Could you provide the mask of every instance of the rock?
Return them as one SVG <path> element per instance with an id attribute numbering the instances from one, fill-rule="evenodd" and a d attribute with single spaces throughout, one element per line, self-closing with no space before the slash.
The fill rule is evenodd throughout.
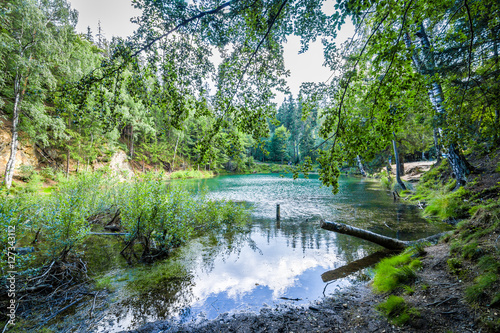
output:
<path id="1" fill-rule="evenodd" d="M 37 168 L 39 162 L 37 157 L 33 146 L 27 142 L 19 141 L 18 145 L 18 149 L 16 155 L 16 159 L 14 175 L 18 175 L 18 167 L 21 165 L 30 165 Z M 10 147 L 11 137 L 10 126 L 4 122 L 0 122 L 0 172 L 1 174 L 5 173 L 5 169 L 8 161 L 10 157 Z"/>

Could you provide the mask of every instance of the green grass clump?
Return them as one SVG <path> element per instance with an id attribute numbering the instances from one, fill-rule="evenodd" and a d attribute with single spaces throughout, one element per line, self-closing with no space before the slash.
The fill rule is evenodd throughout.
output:
<path id="1" fill-rule="evenodd" d="M 418 310 L 409 306 L 402 297 L 391 295 L 386 301 L 377 305 L 377 310 L 381 312 L 384 316 L 388 318 L 389 322 L 396 325 L 401 326 L 408 322 L 412 318 L 420 316 Z"/>
<path id="2" fill-rule="evenodd" d="M 465 297 L 466 301 L 472 304 L 478 304 L 481 300 L 487 296 L 486 292 L 488 288 L 492 286 L 498 279 L 498 273 L 490 271 L 477 277 L 474 281 L 474 284 L 465 290 Z"/>
<path id="3" fill-rule="evenodd" d="M 389 292 L 399 287 L 401 283 L 414 280 L 416 277 L 416 272 L 422 265 L 419 259 L 412 260 L 413 251 L 408 251 L 399 255 L 384 259 L 377 264 L 375 268 L 375 276 L 373 282 L 373 286 L 375 291 L 380 293 Z"/>
<path id="4" fill-rule="evenodd" d="M 466 217 L 470 208 L 470 205 L 467 200 L 469 193 L 463 186 L 455 192 L 446 192 L 446 191 L 435 194 L 428 200 L 428 206 L 424 210 L 424 216 L 430 217 L 431 216 L 435 216 L 443 220 Z"/>

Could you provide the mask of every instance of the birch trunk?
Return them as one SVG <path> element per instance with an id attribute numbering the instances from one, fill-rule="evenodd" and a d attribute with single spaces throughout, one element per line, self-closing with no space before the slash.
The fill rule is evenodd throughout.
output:
<path id="1" fill-rule="evenodd" d="M 133 158 L 134 154 L 134 139 L 133 126 L 131 123 L 130 128 L 130 158 Z"/>
<path id="2" fill-rule="evenodd" d="M 456 141 L 449 144 L 447 158 L 457 181 L 457 188 L 467 183 L 467 175 L 471 172 L 471 167 L 459 150 Z M 435 69 L 435 62 L 430 49 L 431 45 L 423 24 L 421 24 L 420 29 L 416 34 L 420 41 L 422 48 L 423 57 L 425 62 L 421 67 L 416 67 L 417 71 L 424 75 L 432 75 Z M 433 81 L 429 89 L 429 96 L 432 104 L 437 114 L 439 121 L 443 121 L 446 116 L 446 110 L 444 107 L 444 96 L 441 84 Z M 412 45 L 408 35 L 405 41 L 407 47 Z M 437 130 L 441 136 L 442 134 L 442 130 L 438 124 Z"/>
<path id="3" fill-rule="evenodd" d="M 396 168 L 396 180 L 397 182 L 403 190 L 406 190 L 406 187 L 400 177 L 401 169 L 399 154 L 397 146 L 395 133 L 393 132 L 394 139 L 393 140 L 393 146 L 395 158 Z"/>
<path id="4" fill-rule="evenodd" d="M 21 78 L 19 74 L 16 74 L 14 85 L 14 90 L 15 98 L 13 111 L 12 132 L 12 138 L 11 143 L 10 156 L 6 166 L 5 173 L 5 178 L 4 183 L 8 190 L 11 187 L 15 168 L 17 150 L 18 146 L 18 131 L 19 115 L 19 111 L 21 99 L 21 91 L 20 86 Z"/>
<path id="5" fill-rule="evenodd" d="M 359 155 L 356 156 L 359 170 L 363 177 L 366 177 L 366 173 L 364 169 L 363 165 L 361 161 L 361 159 Z"/>
<path id="6" fill-rule="evenodd" d="M 176 153 L 177 149 L 180 136 L 180 135 L 179 133 L 177 138 L 175 147 L 174 152 L 171 168 L 173 172 L 174 169 L 174 165 L 176 156 Z"/>

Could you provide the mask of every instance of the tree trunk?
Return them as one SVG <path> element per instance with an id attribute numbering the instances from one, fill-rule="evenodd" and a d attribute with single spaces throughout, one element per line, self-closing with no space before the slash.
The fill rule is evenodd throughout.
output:
<path id="1" fill-rule="evenodd" d="M 174 169 L 174 165 L 176 156 L 176 153 L 177 149 L 180 136 L 180 133 L 179 133 L 177 138 L 175 147 L 174 152 L 171 168 L 173 172 Z"/>
<path id="2" fill-rule="evenodd" d="M 438 140 L 438 132 L 436 128 L 433 129 L 433 134 L 434 142 L 436 153 L 436 162 L 439 162 L 441 159 L 441 151 L 440 146 Z"/>
<path id="3" fill-rule="evenodd" d="M 411 241 L 403 241 L 393 238 L 385 236 L 366 230 L 350 226 L 345 224 L 321 220 L 320 225 L 321 228 L 327 230 L 356 237 L 380 245 L 389 250 L 402 250 L 410 246 L 423 242 L 436 242 L 441 237 L 449 233 L 450 232 L 445 232 L 441 233 L 417 240 Z"/>
<path id="4" fill-rule="evenodd" d="M 456 180 L 456 185 L 455 189 L 457 189 L 461 186 L 465 185 L 467 181 L 466 177 L 468 173 L 472 168 L 454 144 L 451 144 L 448 150 L 448 160 L 451 166 L 453 171 L 453 175 Z"/>
<path id="5" fill-rule="evenodd" d="M 361 159 L 359 155 L 357 155 L 357 161 L 360 172 L 363 177 L 366 177 L 366 173 L 364 169 L 363 165 L 361 161 Z"/>
<path id="6" fill-rule="evenodd" d="M 397 146 L 395 133 L 393 132 L 394 139 L 393 140 L 393 146 L 395 158 L 396 168 L 396 180 L 403 190 L 406 190 L 406 187 L 400 177 L 400 173 L 401 169 L 399 155 Z"/>
<path id="7" fill-rule="evenodd" d="M 70 162 L 70 151 L 68 147 L 67 150 L 66 155 L 67 153 L 66 160 L 66 178 L 70 177 L 69 176 Z"/>
<path id="8" fill-rule="evenodd" d="M 134 139 L 133 126 L 131 123 L 130 128 L 130 158 L 133 158 L 134 154 Z"/>
<path id="9" fill-rule="evenodd" d="M 447 159 L 457 179 L 457 188 L 466 184 L 467 181 L 466 176 L 471 172 L 471 167 L 464 157 L 459 151 L 455 142 L 451 142 L 448 150 Z M 444 107 L 444 95 L 442 89 L 441 84 L 437 82 L 432 82 L 429 94 L 433 106 L 438 116 L 438 121 L 443 121 L 446 115 L 446 111 Z M 435 68 L 435 62 L 432 54 L 430 50 L 430 42 L 424 28 L 423 24 L 420 24 L 420 29 L 417 33 L 417 36 L 420 40 L 425 61 L 425 66 L 427 71 L 432 73 Z M 437 129 L 441 135 L 442 131 L 438 124 Z M 422 73 L 423 68 L 418 69 Z"/>
<path id="10" fill-rule="evenodd" d="M 21 100 L 21 96 L 20 83 L 21 79 L 18 73 L 15 78 L 14 84 L 14 88 L 15 98 L 13 111 L 12 132 L 11 147 L 10 152 L 10 156 L 6 166 L 5 174 L 5 178 L 4 182 L 8 190 L 11 187 L 15 168 L 17 150 L 18 146 L 18 134 L 19 112 L 20 104 Z"/>

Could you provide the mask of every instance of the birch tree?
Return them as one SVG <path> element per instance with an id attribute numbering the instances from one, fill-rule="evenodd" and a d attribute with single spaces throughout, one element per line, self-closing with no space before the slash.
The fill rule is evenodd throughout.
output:
<path id="1" fill-rule="evenodd" d="M 12 123 L 10 150 L 10 156 L 6 166 L 4 183 L 7 188 L 11 187 L 16 161 L 16 156 L 19 140 L 19 131 L 21 127 L 32 134 L 39 129 L 50 128 L 55 136 L 64 136 L 64 124 L 61 119 L 52 119 L 45 113 L 44 102 L 47 91 L 54 88 L 56 83 L 50 64 L 57 55 L 57 34 L 66 26 L 75 22 L 76 14 L 69 10 L 69 5 L 63 0 L 48 1 L 14 0 L 1 3 L 1 11 L 5 13 L 5 26 L 7 45 L 4 44 L 6 61 L 5 65 L 6 71 L 5 87 L 2 93 L 6 102 L 7 113 Z"/>

